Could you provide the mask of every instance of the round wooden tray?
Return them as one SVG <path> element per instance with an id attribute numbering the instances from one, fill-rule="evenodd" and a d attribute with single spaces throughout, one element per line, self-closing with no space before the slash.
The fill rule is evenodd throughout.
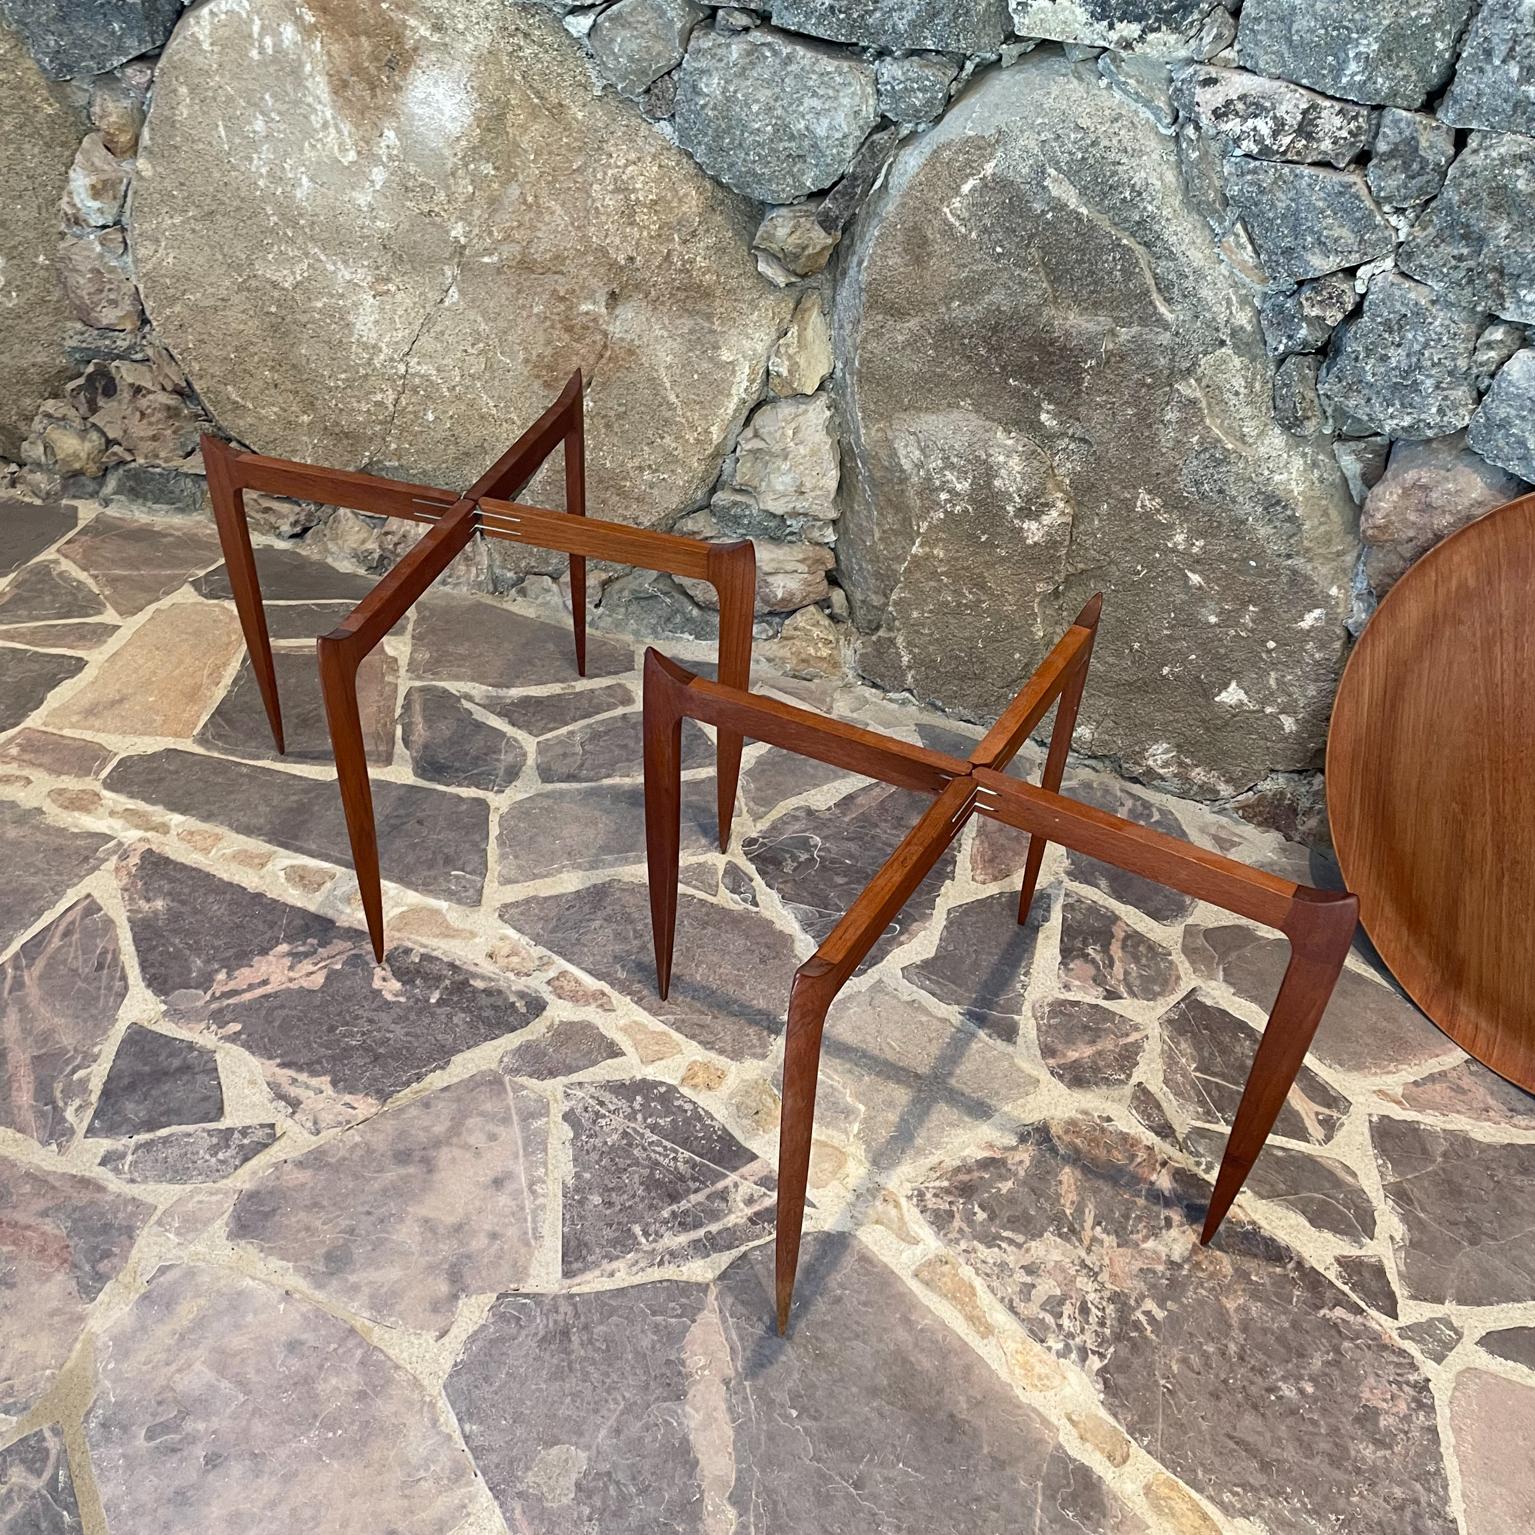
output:
<path id="1" fill-rule="evenodd" d="M 1506 504 L 1445 540 L 1408 571 L 1382 602 L 1348 661 L 1334 708 L 1326 760 L 1326 788 L 1332 833 L 1345 881 L 1360 899 L 1362 923 L 1392 974 L 1435 1023 L 1478 1060 L 1517 1085 L 1535 1092 L 1535 494 Z"/>

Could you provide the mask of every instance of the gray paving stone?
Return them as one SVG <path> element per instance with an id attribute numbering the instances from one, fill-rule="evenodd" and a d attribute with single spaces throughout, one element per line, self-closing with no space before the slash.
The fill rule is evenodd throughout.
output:
<path id="1" fill-rule="evenodd" d="M 224 1102 L 217 1060 L 214 1053 L 192 1041 L 140 1027 L 130 1027 L 119 1043 L 86 1135 L 93 1137 L 126 1137 L 180 1125 L 210 1123 L 222 1119 Z"/>
<path id="2" fill-rule="evenodd" d="M 181 1184 L 212 1183 L 225 1178 L 277 1141 L 277 1130 L 273 1124 L 199 1127 L 136 1139 L 125 1146 L 108 1148 L 99 1165 L 130 1182 Z"/>
<path id="3" fill-rule="evenodd" d="M 115 839 L 95 833 L 82 832 L 55 825 L 40 812 L 0 798 L 0 844 L 5 850 L 6 899 L 0 903 L 0 947 L 7 946 L 101 863 L 115 846 Z"/>
<path id="4" fill-rule="evenodd" d="M 0 1450 L 0 1531 L 5 1535 L 76 1535 L 82 1527 L 63 1435 L 55 1425 L 31 1433 Z"/>

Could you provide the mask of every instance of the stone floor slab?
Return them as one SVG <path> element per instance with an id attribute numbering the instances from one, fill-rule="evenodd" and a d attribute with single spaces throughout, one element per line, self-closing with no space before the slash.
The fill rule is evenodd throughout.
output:
<path id="1" fill-rule="evenodd" d="M 117 634 L 117 625 L 113 622 L 82 622 L 41 623 L 0 629 L 0 642 L 37 649 L 87 654 L 101 648 Z"/>
<path id="2" fill-rule="evenodd" d="M 639 711 L 607 716 L 540 739 L 535 759 L 539 776 L 546 783 L 592 783 L 618 779 L 639 779 L 643 772 L 643 742 Z M 683 770 L 709 765 L 713 760 L 713 745 L 700 727 L 690 720 L 683 722 L 681 764 Z"/>
<path id="3" fill-rule="evenodd" d="M 34 504 L 8 498 L 0 498 L 0 577 L 17 571 L 75 528 L 79 516 L 73 507 L 56 503 Z"/>
<path id="4" fill-rule="evenodd" d="M 475 1506 L 475 1471 L 413 1378 L 340 1321 L 308 1302 L 229 1271 L 177 1265 L 157 1272 L 143 1296 L 105 1332 L 98 1349 L 96 1394 L 86 1418 L 86 1438 L 110 1535 L 264 1535 L 271 1531 L 323 1530 L 329 1535 L 453 1535 Z"/>
<path id="5" fill-rule="evenodd" d="M 86 739 L 25 727 L 10 737 L 0 748 L 0 763 L 33 768 L 59 777 L 95 779 L 115 754 L 109 749 Z"/>
<path id="6" fill-rule="evenodd" d="M 85 661 L 75 656 L 5 645 L 0 647 L 0 731 L 8 730 L 25 721 L 39 709 L 53 690 L 80 673 L 86 665 Z"/>
<path id="7" fill-rule="evenodd" d="M 0 1450 L 0 1535 L 79 1535 L 82 1526 L 63 1435 L 57 1427 L 49 1426 L 31 1433 Z"/>
<path id="8" fill-rule="evenodd" d="M 545 1004 L 535 994 L 400 944 L 391 949 L 387 967 L 376 967 L 365 934 L 148 851 L 123 866 L 124 897 L 144 979 L 174 1020 L 236 1042 L 261 1060 L 271 1086 L 311 1122 L 338 1122 L 362 1116 L 474 1045 L 514 1033 L 539 1016 Z"/>
<path id="9" fill-rule="evenodd" d="M 0 593 L 0 625 L 10 626 L 61 620 L 91 618 L 106 612 L 106 606 L 99 595 L 67 567 L 57 561 L 43 561 L 24 567 Z"/>
<path id="10" fill-rule="evenodd" d="M 1535 1326 L 1517 1326 L 1491 1331 L 1484 1334 L 1478 1339 L 1479 1346 L 1485 1351 L 1497 1358 L 1521 1365 L 1535 1372 Z"/>
<path id="11" fill-rule="evenodd" d="M 382 1112 L 324 1144 L 277 1166 L 246 1187 L 230 1214 L 229 1235 L 291 1265 L 320 1294 L 371 1321 L 437 1334 L 446 1331 L 467 1296 L 517 1288 L 527 1280 L 542 1238 L 550 1106 L 544 1098 L 487 1070 Z"/>
<path id="12" fill-rule="evenodd" d="M 121 1138 L 183 1125 L 213 1123 L 223 1117 L 224 1099 L 217 1060 L 213 1052 L 187 1039 L 136 1026 L 128 1028 L 118 1045 L 86 1135 L 94 1138 Z"/>
<path id="13" fill-rule="evenodd" d="M 622 1057 L 622 1052 L 596 1025 L 581 1019 L 563 1019 L 542 1035 L 513 1046 L 501 1059 L 498 1067 L 505 1075 L 535 1080 L 553 1080 L 568 1076 Z"/>
<path id="14" fill-rule="evenodd" d="M 865 1156 L 876 1173 L 885 1175 L 906 1162 L 927 1159 L 958 1141 L 973 1139 L 980 1129 L 1005 1111 L 1018 1108 L 1037 1090 L 1037 1079 L 994 1041 L 962 1021 L 878 983 L 839 998 L 830 1011 L 823 1039 L 823 1077 L 843 1087 L 859 1112 L 857 1134 Z"/>
<path id="15" fill-rule="evenodd" d="M 1150 1028 L 1102 1005 L 1069 998 L 1055 998 L 1039 1007 L 1036 1028 L 1041 1057 L 1053 1076 L 1069 1087 L 1088 1090 L 1127 1086 L 1141 1059 Z"/>
<path id="16" fill-rule="evenodd" d="M 121 617 L 131 617 L 165 597 L 218 559 L 218 540 L 211 520 L 140 520 L 103 513 L 86 524 L 60 548 L 59 553 L 87 575 Z"/>
<path id="17" fill-rule="evenodd" d="M 1535 1096 L 1508 1082 L 1474 1060 L 1467 1059 L 1383 1095 L 1389 1100 L 1421 1113 L 1452 1116 L 1512 1129 L 1535 1130 Z"/>
<path id="18" fill-rule="evenodd" d="M 761 1239 L 771 1231 L 772 1170 L 700 1105 L 669 1083 L 641 1080 L 581 1084 L 567 1089 L 564 1118 L 571 1142 L 571 1169 L 563 1198 L 562 1271 L 567 1278 L 611 1278 L 657 1268 L 669 1269 Z"/>
<path id="19" fill-rule="evenodd" d="M 1395 1242 L 1397 1267 L 1406 1292 L 1419 1301 L 1477 1306 L 1535 1302 L 1535 1144 L 1494 1144 L 1461 1132 L 1382 1116 L 1371 1120 L 1370 1128 L 1387 1201 L 1401 1228 Z"/>
<path id="20" fill-rule="evenodd" d="M 1131 926 L 1123 917 L 1101 902 L 1068 888 L 1063 895 L 1059 967 L 1060 982 L 1071 992 L 1103 1000 L 1156 1000 L 1172 995 L 1179 983 L 1176 965 L 1166 947 Z"/>
<path id="21" fill-rule="evenodd" d="M 1455 1528 L 1441 1465 L 1434 1400 L 1413 1358 L 1347 1295 L 1283 1243 L 1230 1216 L 1212 1247 L 1196 1241 L 1209 1186 L 1138 1137 L 1098 1121 L 1077 1119 L 1031 1125 L 1010 1148 L 959 1167 L 917 1191 L 913 1202 L 957 1257 L 971 1266 L 1035 1339 L 1089 1371 L 1109 1413 L 1163 1465 L 1229 1516 L 1251 1519 L 1274 1535 L 1315 1535 L 1347 1529 L 1351 1535 L 1451 1535 Z"/>
<path id="22" fill-rule="evenodd" d="M 865 780 L 824 763 L 777 748 L 770 747 L 755 756 L 742 773 L 741 790 L 744 804 L 759 824 L 769 822 L 785 802 L 809 793 L 828 790 L 832 785 L 840 785 L 846 793 L 858 788 Z"/>
<path id="23" fill-rule="evenodd" d="M 277 1130 L 273 1124 L 198 1127 L 135 1139 L 125 1146 L 107 1148 L 99 1166 L 130 1182 L 179 1184 L 211 1183 L 228 1176 L 277 1141 Z"/>
<path id="24" fill-rule="evenodd" d="M 414 686 L 406 694 L 401 721 L 402 739 L 416 777 L 434 783 L 501 794 L 517 780 L 528 758 L 525 749 L 512 735 L 479 717 L 466 700 L 445 686 Z"/>
<path id="25" fill-rule="evenodd" d="M 286 746 L 280 760 L 332 764 L 333 757 L 314 651 L 275 651 L 273 656 Z M 196 735 L 197 742 L 211 751 L 261 760 L 279 760 L 254 674 L 248 659 L 242 661 L 232 683 Z M 372 764 L 387 765 L 393 760 L 397 701 L 397 667 L 391 655 L 379 648 L 364 658 L 357 675 L 357 692 L 366 756 Z"/>
<path id="26" fill-rule="evenodd" d="M 102 862 L 115 845 L 115 838 L 58 827 L 37 811 L 0 799 L 0 846 L 5 849 L 6 899 L 0 903 L 0 950 L 31 926 L 39 917 Z"/>
<path id="27" fill-rule="evenodd" d="M 635 700 L 634 690 L 625 683 L 609 683 L 594 687 L 567 687 L 555 692 L 494 697 L 487 695 L 476 698 L 488 711 L 530 736 L 541 737 L 588 719 L 631 705 Z"/>
<path id="28" fill-rule="evenodd" d="M 5 1323 L 0 1329 L 0 1424 L 20 1416 L 41 1396 L 72 1351 L 86 1323 L 89 1306 L 126 1263 L 137 1236 L 154 1212 L 152 1205 L 85 1177 L 32 1167 L 0 1160 L 0 1290 L 5 1294 Z"/>
<path id="29" fill-rule="evenodd" d="M 449 1376 L 448 1393 L 465 1436 L 511 1529 L 551 1535 L 665 1531 L 696 1535 L 725 1530 L 816 1531 L 820 1535 L 927 1535 L 936 1530 L 1028 1530 L 1037 1535 L 1141 1535 L 1145 1527 L 1089 1469 L 1066 1454 L 1052 1425 L 1021 1401 L 891 1273 L 854 1240 L 812 1236 L 805 1245 L 794 1334 L 787 1342 L 772 1335 L 771 1253 L 765 1248 L 739 1259 L 714 1283 L 662 1282 L 589 1294 L 509 1297 L 497 1304 Z M 537 1414 L 518 1410 L 524 1394 L 544 1404 Z"/>
<path id="30" fill-rule="evenodd" d="M 362 574 L 342 570 L 322 560 L 294 549 L 257 544 L 253 549 L 258 580 L 264 603 L 270 605 L 269 611 L 290 602 L 343 601 L 351 607 L 368 595 L 378 583 L 376 579 Z M 215 600 L 230 600 L 233 594 L 226 567 L 221 563 L 192 582 L 193 590 L 203 597 Z"/>
<path id="31" fill-rule="evenodd" d="M 0 1124 L 58 1149 L 72 1140 L 88 1108 L 91 1078 L 102 1044 L 110 1033 L 127 993 L 127 978 L 115 926 L 95 899 L 85 896 L 31 938 L 0 967 Z"/>
<path id="32" fill-rule="evenodd" d="M 44 723 L 56 730 L 86 730 L 95 734 L 189 739 L 213 704 L 242 643 L 238 622 L 231 610 L 205 603 L 177 602 L 152 613 L 66 700 L 49 711 Z"/>
<path id="33" fill-rule="evenodd" d="M 612 880 L 568 894 L 524 899 L 500 908 L 501 919 L 528 938 L 578 963 L 587 973 L 633 1000 L 650 1015 L 707 1048 L 738 1061 L 766 1056 L 782 1029 L 789 987 L 797 962 L 792 940 L 761 913 L 744 908 L 720 906 L 683 892 L 679 896 L 675 961 L 669 999 L 657 997 L 648 892 L 644 884 Z"/>
<path id="34" fill-rule="evenodd" d="M 335 782 L 173 748 L 120 759 L 103 782 L 110 791 L 311 857 L 350 869 L 351 853 Z M 423 893 L 463 904 L 478 905 L 485 875 L 489 816 L 485 802 L 421 786 L 378 780 L 372 790 L 383 877 Z"/>
<path id="35" fill-rule="evenodd" d="M 418 607 L 413 635 L 412 674 L 423 680 L 468 683 L 488 688 L 511 688 L 543 685 L 576 680 L 572 634 L 569 626 L 552 623 L 500 605 L 468 597 L 438 594 L 425 599 Z M 634 668 L 634 650 L 622 641 L 593 633 L 587 641 L 586 674 L 590 679 L 619 675 Z"/>
<path id="36" fill-rule="evenodd" d="M 1467 1535 L 1510 1535 L 1535 1528 L 1535 1388 L 1482 1370 L 1467 1369 L 1457 1377 L 1450 1407 L 1450 1418 L 1461 1473 Z"/>

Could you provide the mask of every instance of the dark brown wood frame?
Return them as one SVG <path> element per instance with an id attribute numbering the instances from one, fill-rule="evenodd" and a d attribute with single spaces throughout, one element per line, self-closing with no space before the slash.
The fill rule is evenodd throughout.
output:
<path id="1" fill-rule="evenodd" d="M 1045 848 L 1052 841 L 1283 932 L 1292 952 L 1240 1100 L 1203 1225 L 1201 1242 L 1210 1242 L 1261 1151 L 1306 1054 L 1354 938 L 1359 903 L 1353 895 L 1298 885 L 1064 796 L 1059 791 L 1102 607 L 1096 595 L 966 761 L 697 676 L 651 649 L 644 670 L 644 738 L 647 850 L 658 988 L 663 999 L 669 990 L 678 902 L 682 722 L 689 717 L 880 781 L 933 795 L 931 804 L 810 959 L 796 970 L 790 993 L 784 1058 L 776 1242 L 776 1301 L 779 1332 L 787 1329 L 801 1238 L 822 1032 L 830 1005 L 899 910 L 973 816 L 986 816 L 1030 833 L 1017 916 L 1024 923 L 1034 898 Z M 1053 706 L 1057 706 L 1040 787 L 1008 775 L 1003 770 Z"/>
<path id="2" fill-rule="evenodd" d="M 719 599 L 718 673 L 735 688 L 749 685 L 755 596 L 755 554 L 750 540 L 714 543 L 586 517 L 582 375 L 577 370 L 555 402 L 464 495 L 362 473 L 341 471 L 234 450 L 218 438 L 203 436 L 202 448 L 216 524 L 246 645 L 277 749 L 285 751 L 274 664 L 242 492 L 252 490 L 431 524 L 428 531 L 336 629 L 317 639 L 320 678 L 355 871 L 375 957 L 383 961 L 384 935 L 378 842 L 358 703 L 357 674 L 362 661 L 477 534 L 568 554 L 576 667 L 582 677 L 586 671 L 586 560 L 595 558 L 705 581 L 714 587 Z M 728 728 L 717 733 L 717 808 L 721 848 L 728 844 L 740 768 L 742 737 Z M 520 504 L 516 500 L 545 461 L 563 444 L 566 510 L 561 512 Z"/>

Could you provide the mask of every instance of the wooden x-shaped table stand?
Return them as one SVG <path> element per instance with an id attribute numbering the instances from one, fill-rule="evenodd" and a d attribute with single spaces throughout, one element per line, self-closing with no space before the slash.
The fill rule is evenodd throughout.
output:
<path id="1" fill-rule="evenodd" d="M 585 676 L 587 557 L 703 580 L 714 587 L 719 599 L 718 673 L 725 682 L 743 688 L 749 683 L 755 594 L 755 554 L 750 540 L 714 543 L 586 517 L 582 377 L 578 370 L 554 403 L 464 495 L 409 483 L 235 451 L 219 439 L 203 436 L 202 449 L 221 546 L 248 651 L 278 752 L 285 747 L 269 636 L 243 500 L 247 489 L 430 524 L 428 531 L 333 632 L 317 639 L 320 678 L 354 866 L 375 957 L 383 961 L 384 939 L 379 853 L 357 692 L 357 671 L 366 657 L 476 534 L 568 554 L 577 672 Z M 728 844 L 742 751 L 741 734 L 725 729 L 717 737 L 717 805 L 721 848 Z M 567 511 L 557 512 L 515 502 L 540 467 L 563 444 Z"/>
<path id="2" fill-rule="evenodd" d="M 1243 1090 L 1200 1238 L 1211 1240 L 1260 1152 L 1295 1079 L 1350 948 L 1357 921 L 1357 897 L 1294 884 L 1059 794 L 1102 603 L 1096 595 L 966 761 L 696 676 L 651 649 L 644 670 L 644 755 L 650 895 L 658 984 L 663 999 L 669 990 L 678 900 L 682 721 L 690 717 L 896 786 L 929 792 L 932 803 L 818 949 L 795 973 L 790 994 L 783 1075 L 776 1241 L 776 1301 L 779 1332 L 786 1331 L 800 1246 L 822 1031 L 831 1003 L 902 906 L 973 816 L 986 816 L 1030 833 L 1018 911 L 1020 924 L 1029 916 L 1047 843 L 1053 841 L 1285 933 L 1292 953 Z M 1006 766 L 1058 699 L 1041 787 L 1007 776 Z"/>

